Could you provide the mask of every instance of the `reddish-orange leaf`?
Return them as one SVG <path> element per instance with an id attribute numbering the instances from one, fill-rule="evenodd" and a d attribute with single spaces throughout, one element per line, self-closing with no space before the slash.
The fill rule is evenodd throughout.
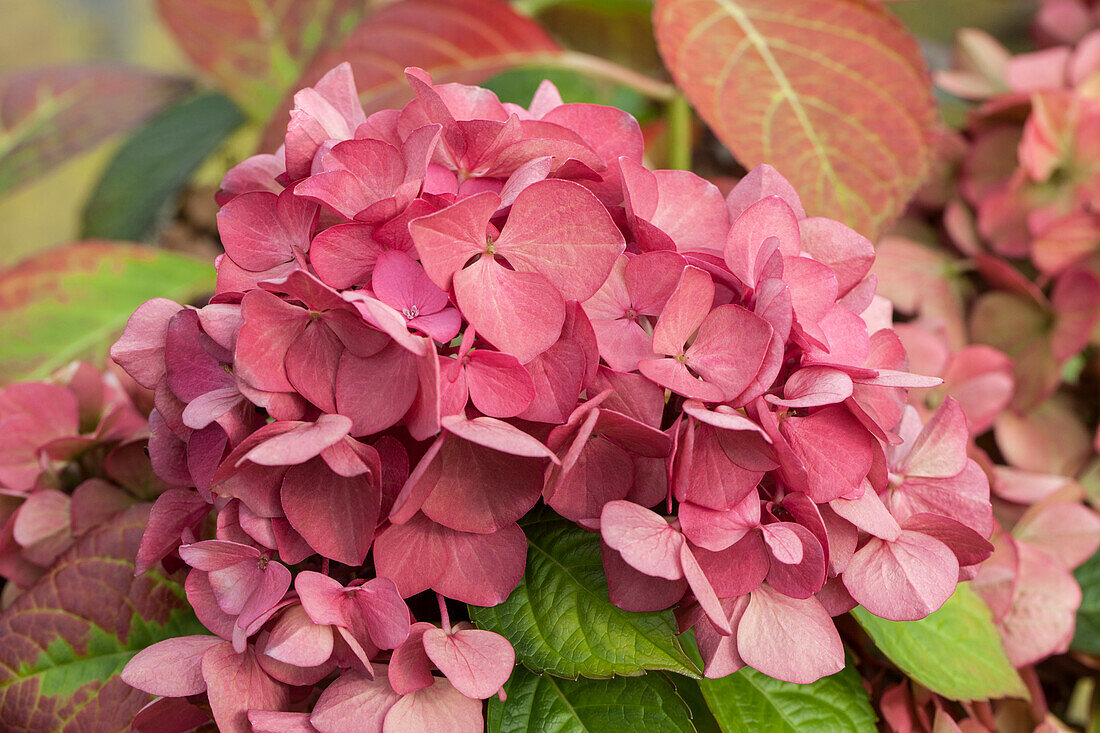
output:
<path id="1" fill-rule="evenodd" d="M 85 66 L 48 68 L 16 73 L 0 79 L 0 193 L 35 176 L 114 135 L 133 128 L 190 90 L 190 83 L 179 78 L 118 66 Z"/>
<path id="2" fill-rule="evenodd" d="M 196 66 L 218 81 L 227 93 L 255 118 L 264 121 L 307 64 L 320 50 L 340 43 L 359 18 L 366 3 L 361 0 L 156 0 L 161 16 L 182 49 Z"/>
<path id="3" fill-rule="evenodd" d="M 656 0 L 654 18 L 659 49 L 673 77 L 702 117 L 745 167 L 769 162 L 793 182 L 810 213 L 841 219 L 867 236 L 875 237 L 898 215 L 927 172 L 932 151 L 935 110 L 930 81 L 914 38 L 878 4 L 869 0 Z"/>
<path id="4" fill-rule="evenodd" d="M 351 63 L 362 101 L 368 113 L 401 105 L 413 96 L 402 70 L 408 66 L 418 66 L 430 72 L 436 81 L 475 84 L 513 66 L 544 61 L 560 50 L 556 43 L 533 21 L 499 0 L 404 0 L 383 7 L 368 17 L 353 31 L 344 44 L 321 53 L 310 65 L 293 89 L 312 85 L 329 69 L 343 61 Z M 264 149 L 274 149 L 281 141 L 290 105 L 288 100 L 274 117 L 265 135 Z"/>

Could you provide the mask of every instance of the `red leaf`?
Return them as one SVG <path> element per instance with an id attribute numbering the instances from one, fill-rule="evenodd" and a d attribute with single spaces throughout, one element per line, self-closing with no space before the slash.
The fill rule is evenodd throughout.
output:
<path id="1" fill-rule="evenodd" d="M 182 49 L 195 65 L 215 79 L 256 118 L 266 119 L 298 73 L 318 51 L 318 44 L 328 48 L 345 38 L 347 28 L 359 17 L 363 3 L 352 0 L 298 0 L 291 2 L 276 0 L 157 0 L 160 15 Z"/>
<path id="2" fill-rule="evenodd" d="M 883 8 L 867 0 L 656 0 L 654 22 L 660 52 L 677 83 L 701 115 L 747 168 L 766 162 L 774 165 L 797 187 L 810 214 L 836 216 L 873 239 L 899 214 L 922 180 L 932 153 L 934 107 L 930 82 L 914 39 Z"/>

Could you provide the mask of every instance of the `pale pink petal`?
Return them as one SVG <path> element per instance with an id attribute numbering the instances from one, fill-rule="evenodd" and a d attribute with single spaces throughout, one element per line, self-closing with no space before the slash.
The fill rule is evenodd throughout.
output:
<path id="1" fill-rule="evenodd" d="M 620 552 L 627 563 L 638 570 L 652 576 L 673 580 L 684 577 L 680 559 L 680 549 L 683 544 L 683 536 L 669 525 L 667 521 L 652 511 L 625 501 L 613 501 L 607 503 L 602 510 L 600 526 L 603 539 L 610 547 Z"/>
<path id="2" fill-rule="evenodd" d="M 218 636 L 195 635 L 166 639 L 142 650 L 132 657 L 121 672 L 122 679 L 127 684 L 149 694 L 170 697 L 182 697 L 200 694 L 206 690 L 206 683 L 202 675 L 201 664 L 203 654 L 213 646 L 224 643 Z"/>
<path id="3" fill-rule="evenodd" d="M 458 691 L 469 698 L 484 699 L 491 697 L 501 689 L 511 674 L 515 661 L 515 652 L 508 640 L 494 632 L 475 629 L 462 629 L 449 634 L 439 628 L 430 628 L 424 632 L 423 643 L 426 654 Z"/>
<path id="4" fill-rule="evenodd" d="M 798 684 L 807 684 L 840 671 L 844 666 L 844 652 L 843 645 L 830 616 L 816 598 L 792 599 L 764 585 L 751 593 L 749 603 L 738 625 L 737 634 L 738 652 L 746 664 L 774 678 Z"/>

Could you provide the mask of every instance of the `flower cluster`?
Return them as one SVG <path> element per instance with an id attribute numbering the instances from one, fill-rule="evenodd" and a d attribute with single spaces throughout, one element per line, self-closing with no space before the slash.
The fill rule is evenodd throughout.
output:
<path id="1" fill-rule="evenodd" d="M 4 588 L 3 606 L 7 606 L 19 592 L 29 587 L 82 534 L 138 501 L 151 499 L 165 486 L 150 470 L 145 454 L 148 398 L 126 375 L 112 371 L 102 373 L 87 363 L 75 362 L 58 372 L 52 381 L 15 383 L 0 391 L 0 521 L 4 522 L 0 542 L 0 575 L 9 581 Z"/>
<path id="2" fill-rule="evenodd" d="M 722 676 L 746 664 L 785 681 L 808 682 L 843 668 L 845 654 L 832 618 L 859 604 L 888 619 L 919 619 L 936 610 L 991 552 L 992 519 L 986 475 L 967 455 L 966 414 L 951 398 L 926 420 L 906 402 L 906 388 L 940 385 L 940 378 L 912 375 L 886 300 L 876 296 L 871 242 L 834 220 L 807 216 L 791 184 L 765 165 L 750 172 L 727 197 L 694 173 L 647 170 L 638 123 L 616 108 L 563 103 L 554 86 L 544 82 L 528 109 L 502 103 L 487 89 L 434 82 L 420 69 L 406 71 L 415 98 L 403 108 L 364 115 L 347 64 L 297 94 L 283 148 L 238 164 L 222 184 L 217 294 L 201 309 L 153 299 L 135 313 L 111 355 L 140 383 L 156 392 L 149 451 L 158 475 L 172 486 L 156 503 L 138 556 L 139 571 L 162 561 L 189 566 L 187 597 L 212 635 L 168 640 L 136 655 L 122 675 L 131 685 L 164 697 L 146 716 L 176 714 L 176 698 L 205 692 L 223 730 L 268 729 L 399 731 L 482 729 L 481 700 L 502 691 L 516 654 L 501 636 L 450 622 L 447 599 L 485 607 L 505 600 L 524 572 L 527 545 L 519 520 L 541 500 L 562 516 L 600 534 L 611 599 L 627 611 L 676 609 L 683 629 L 694 627 L 709 677 Z M 428 590 L 437 594 L 440 619 L 416 618 L 405 601 Z M 323 683 L 316 702 L 290 691 Z"/>

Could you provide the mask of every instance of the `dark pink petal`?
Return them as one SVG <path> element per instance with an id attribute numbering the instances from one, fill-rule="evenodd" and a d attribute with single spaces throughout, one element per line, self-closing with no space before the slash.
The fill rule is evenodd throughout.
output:
<path id="1" fill-rule="evenodd" d="M 652 576 L 673 580 L 684 577 L 680 559 L 680 549 L 683 544 L 683 536 L 669 525 L 666 520 L 650 510 L 625 501 L 607 502 L 602 511 L 600 524 L 601 534 L 608 546 L 620 552 L 627 563 L 636 569 Z"/>
<path id="2" fill-rule="evenodd" d="M 372 680 L 355 671 L 346 670 L 323 691 L 315 704 L 309 722 L 321 733 L 383 733 L 383 724 L 387 714 L 400 697 L 390 686 L 385 676 L 381 675 Z"/>
<path id="3" fill-rule="evenodd" d="M 944 543 L 955 555 L 961 567 L 976 565 L 989 558 L 994 549 L 992 544 L 972 529 L 952 519 L 934 514 L 917 514 L 907 519 L 902 528 L 930 536 Z"/>
<path id="4" fill-rule="evenodd" d="M 476 263 L 454 274 L 454 285 L 457 302 L 464 315 L 482 336 L 502 351 L 512 354 L 521 362 L 529 361 L 557 341 L 565 318 L 565 304 L 561 293 L 547 279 L 537 272 L 507 270 L 490 256 L 482 256 Z"/>
<path id="5" fill-rule="evenodd" d="M 684 542 L 679 547 L 679 558 L 683 571 L 683 575 L 696 599 L 710 620 L 721 634 L 729 635 L 733 633 L 728 619 L 711 583 L 694 556 L 688 544 Z"/>
<path id="6" fill-rule="evenodd" d="M 617 606 L 628 611 L 639 612 L 660 611 L 674 606 L 684 595 L 688 588 L 687 581 L 682 578 L 671 581 L 644 574 L 627 564 L 619 552 L 608 547 L 605 543 L 601 542 L 601 548 L 603 563 L 608 582 L 610 600 Z"/>
<path id="7" fill-rule="evenodd" d="M 253 290 L 246 294 L 242 302 L 242 313 L 245 321 L 239 333 L 235 351 L 234 368 L 236 375 L 252 386 L 265 391 L 282 392 L 293 392 L 293 387 L 287 379 L 285 364 L 287 351 L 309 323 L 308 313 L 303 309 L 293 306 L 264 290 Z"/>
<path id="8" fill-rule="evenodd" d="M 989 504 L 989 483 L 984 471 L 970 459 L 961 473 L 948 479 L 909 477 L 890 493 L 886 502 L 892 513 L 902 522 L 913 514 L 928 512 L 949 517 L 970 526 L 983 536 L 988 536 L 992 529 L 992 511 Z"/>
<path id="9" fill-rule="evenodd" d="M 533 396 L 528 407 L 518 415 L 522 419 L 556 424 L 564 422 L 575 406 L 585 381 L 588 362 L 583 346 L 576 340 L 567 337 L 563 326 L 563 335 L 556 343 L 522 366 L 532 380 Z M 593 362 L 599 362 L 597 356 Z"/>
<path id="10" fill-rule="evenodd" d="M 470 398 L 479 411 L 491 417 L 500 418 L 513 417 L 525 411 L 535 396 L 535 387 L 531 376 L 515 357 L 509 354 L 482 350 L 477 350 L 470 354 L 465 365 L 466 377 Z"/>
<path id="11" fill-rule="evenodd" d="M 749 595 L 723 600 L 722 606 L 731 628 L 731 635 L 724 635 L 718 632 L 714 625 L 701 619 L 694 626 L 694 632 L 700 649 L 700 653 L 705 662 L 704 675 L 709 679 L 719 679 L 735 672 L 745 666 L 737 650 L 737 627 L 749 601 Z"/>
<path id="12" fill-rule="evenodd" d="M 201 669 L 202 656 L 211 647 L 224 642 L 216 636 L 196 635 L 171 638 L 157 643 L 142 650 L 132 657 L 121 672 L 122 679 L 129 685 L 149 694 L 168 697 L 182 697 L 199 694 L 207 690 Z"/>
<path id="13" fill-rule="evenodd" d="M 365 224 L 349 223 L 330 227 L 321 232 L 313 239 L 309 254 L 310 262 L 320 279 L 331 287 L 341 289 L 364 283 L 369 279 L 378 257 L 389 249 L 373 237 L 375 228 Z"/>
<path id="14" fill-rule="evenodd" d="M 219 233 L 227 254 L 237 265 L 249 271 L 260 272 L 295 259 L 295 251 L 305 252 L 309 248 L 311 232 L 317 210 L 316 204 L 297 197 L 290 190 L 277 195 L 267 192 L 253 192 L 240 195 L 222 207 L 217 216 Z"/>
<path id="15" fill-rule="evenodd" d="M 678 507 L 678 516 L 684 533 L 693 544 L 711 551 L 723 550 L 739 541 L 760 523 L 760 500 L 758 494 L 750 491 L 739 503 L 729 510 L 717 510 L 683 501 Z"/>
<path id="16" fill-rule="evenodd" d="M 422 514 L 418 514 L 404 525 L 392 525 L 379 533 L 374 546 L 374 556 L 379 576 L 394 579 L 402 596 L 407 597 L 430 588 L 450 598 L 476 605 L 489 606 L 499 604 L 508 596 L 522 575 L 526 557 L 526 540 L 518 525 L 512 524 L 492 534 L 477 534 L 454 531 L 430 521 Z"/>
<path id="17" fill-rule="evenodd" d="M 233 636 L 236 623 L 235 617 L 224 612 L 219 606 L 209 579 L 209 573 L 193 569 L 187 576 L 184 586 L 188 602 L 199 620 L 207 629 L 226 640 L 230 640 Z"/>
<path id="18" fill-rule="evenodd" d="M 237 543 L 217 540 L 209 540 L 180 546 L 180 557 L 191 566 L 204 571 L 214 571 L 227 569 L 241 563 L 254 562 L 258 561 L 261 556 L 261 551 L 254 547 Z"/>
<path id="19" fill-rule="evenodd" d="M 727 399 L 733 399 L 752 383 L 763 365 L 771 337 L 771 327 L 761 318 L 739 306 L 728 305 L 718 307 L 708 315 L 699 328 L 697 337 L 686 352 L 687 364 L 705 380 L 723 390 Z"/>
<path id="20" fill-rule="evenodd" d="M 341 414 L 350 417 L 353 422 L 351 434 L 356 437 L 377 433 L 397 423 L 408 411 L 413 404 L 418 390 L 419 359 L 397 343 L 392 343 L 375 355 L 363 359 L 346 350 L 341 359 L 335 387 L 337 408 Z"/>
<path id="21" fill-rule="evenodd" d="M 423 638 L 426 631 L 437 628 L 433 625 L 422 621 L 412 624 L 407 639 L 395 649 L 390 659 L 388 670 L 388 678 L 391 685 L 398 694 L 405 695 L 433 684 L 432 663 L 424 648 Z"/>
<path id="22" fill-rule="evenodd" d="M 751 495 L 763 476 L 765 470 L 753 470 L 742 467 L 732 459 L 728 449 L 740 442 L 736 437 L 745 433 L 725 433 L 708 425 L 696 427 L 689 423 L 681 439 L 682 443 L 676 453 L 673 478 L 673 494 L 679 500 L 718 510 L 730 509 L 740 504 L 745 497 Z"/>
<path id="23" fill-rule="evenodd" d="M 464 696 L 447 681 L 440 679 L 432 685 L 402 697 L 386 714 L 384 733 L 421 733 L 425 731 L 447 731 L 451 733 L 481 733 L 484 726 L 481 701 Z"/>
<path id="24" fill-rule="evenodd" d="M 438 453 L 417 480 L 416 494 L 428 487 L 428 494 L 421 508 L 432 520 L 462 532 L 494 532 L 515 522 L 534 506 L 541 492 L 545 459 L 516 457 L 449 434 Z M 518 450 L 541 453 L 548 450 L 529 435 L 521 440 L 516 436 L 474 425 L 473 430 L 491 440 L 503 439 L 516 442 Z M 463 423 L 463 429 L 471 427 Z"/>
<path id="25" fill-rule="evenodd" d="M 488 699 L 500 690 L 511 674 L 515 661 L 515 652 L 508 640 L 494 632 L 475 629 L 464 629 L 449 633 L 437 628 L 430 628 L 423 633 L 423 645 L 427 655 L 457 690 L 467 697 L 477 699 Z"/>
<path id="26" fill-rule="evenodd" d="M 136 499 L 132 495 L 101 479 L 92 478 L 84 481 L 73 490 L 71 509 L 71 527 L 73 536 L 79 536 L 136 503 Z"/>
<path id="27" fill-rule="evenodd" d="M 899 621 L 923 618 L 938 609 L 954 592 L 958 579 L 959 564 L 954 554 L 946 545 L 930 536 L 907 530 L 894 542 L 873 538 L 853 556 L 843 575 L 845 585 L 854 598 L 870 612 L 881 617 Z"/>
<path id="28" fill-rule="evenodd" d="M 720 598 L 728 598 L 743 595 L 758 588 L 769 572 L 770 556 L 759 532 L 751 532 L 730 547 L 717 552 L 711 552 L 702 548 L 694 548 L 693 553 Z"/>
<path id="29" fill-rule="evenodd" d="M 723 389 L 693 376 L 686 365 L 677 359 L 669 358 L 660 359 L 643 359 L 638 362 L 638 370 L 652 381 L 685 397 L 706 402 L 718 402 L 726 399 L 726 394 Z"/>
<path id="30" fill-rule="evenodd" d="M 378 478 L 367 474 L 348 478 L 332 473 L 319 458 L 292 468 L 284 476 L 280 494 L 282 507 L 290 524 L 314 550 L 326 557 L 351 566 L 361 566 L 368 552 L 380 511 L 380 492 L 377 484 Z"/>
<path id="31" fill-rule="evenodd" d="M 291 585 L 291 573 L 283 564 L 274 561 L 270 561 L 264 566 L 262 583 L 253 591 L 241 611 L 237 624 L 239 629 L 247 629 L 262 616 L 266 614 L 280 602 Z"/>
<path id="32" fill-rule="evenodd" d="M 226 733 L 250 733 L 251 729 L 247 716 L 250 710 L 263 710 L 276 711 L 285 709 L 289 701 L 288 688 L 270 677 L 261 669 L 252 649 L 246 649 L 244 653 L 238 655 L 229 644 L 221 644 L 210 648 L 202 657 L 202 674 L 207 686 L 207 694 L 214 717 L 220 730 Z"/>
<path id="33" fill-rule="evenodd" d="M 804 418 L 790 417 L 780 427 L 782 434 L 787 440 L 794 455 L 806 472 L 808 484 L 806 492 L 815 502 L 822 503 L 858 489 L 871 467 L 873 438 L 859 422 L 842 406 L 828 406 Z"/>
<path id="34" fill-rule="evenodd" d="M 345 609 L 345 617 L 349 620 L 348 627 L 361 638 L 364 630 L 373 645 L 381 649 L 396 649 L 408 638 L 410 628 L 409 611 L 392 579 L 382 577 L 369 580 L 364 584 L 350 586 L 347 595 L 351 602 Z"/>
<path id="35" fill-rule="evenodd" d="M 831 618 L 816 598 L 794 599 L 784 595 L 765 585 L 752 592 L 749 603 L 738 625 L 737 633 L 738 651 L 745 663 L 771 677 L 798 684 L 806 684 L 839 671 L 844 667 L 844 652 L 842 643 Z"/>
<path id="36" fill-rule="evenodd" d="M 380 254 L 376 263 L 371 281 L 371 287 L 376 297 L 404 314 L 409 319 L 417 317 L 408 313 L 423 314 L 430 314 L 438 312 L 448 305 L 447 294 L 434 284 L 419 264 L 404 252 L 389 250 Z"/>
<path id="37" fill-rule="evenodd" d="M 822 545 L 809 530 L 795 523 L 778 522 L 763 526 L 763 536 L 773 558 L 767 577 L 767 583 L 778 592 L 793 598 L 808 598 L 818 592 L 825 583 L 827 567 L 825 554 Z"/>
<path id="38" fill-rule="evenodd" d="M 189 733 L 211 722 L 211 718 L 208 712 L 182 698 L 171 698 L 165 697 L 155 699 L 140 710 L 134 717 L 131 723 L 131 730 L 135 733 Z"/>

